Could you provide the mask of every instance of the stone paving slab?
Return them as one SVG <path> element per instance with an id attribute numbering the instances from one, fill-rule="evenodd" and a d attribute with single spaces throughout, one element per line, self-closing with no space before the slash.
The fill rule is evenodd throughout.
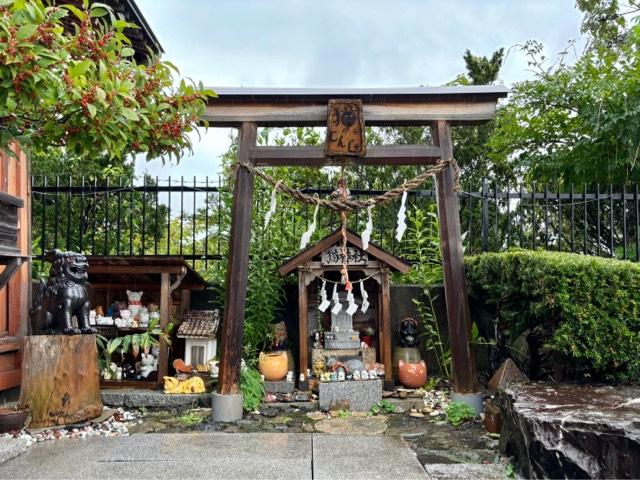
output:
<path id="1" fill-rule="evenodd" d="M 501 464 L 425 464 L 428 477 L 432 480 L 503 480 L 507 478 L 505 471 L 505 466 Z"/>
<path id="2" fill-rule="evenodd" d="M 399 479 L 408 480 L 429 478 L 427 474 L 415 455 L 400 438 L 385 436 L 370 436 L 314 434 L 313 439 L 313 478 L 322 480 L 327 479 Z"/>
<path id="3" fill-rule="evenodd" d="M 150 434 L 111 438 L 72 439 L 61 441 L 39 443 L 28 449 L 26 453 L 0 466 L 0 478 L 180 478 L 269 479 L 273 478 L 310 479 L 312 474 L 311 434 L 245 434 L 195 433 L 191 434 Z"/>
<path id="4" fill-rule="evenodd" d="M 18 438 L 19 439 L 7 438 L 0 438 L 0 464 L 1 464 L 11 459 L 16 457 L 24 452 L 27 448 L 28 443 L 26 439 Z"/>

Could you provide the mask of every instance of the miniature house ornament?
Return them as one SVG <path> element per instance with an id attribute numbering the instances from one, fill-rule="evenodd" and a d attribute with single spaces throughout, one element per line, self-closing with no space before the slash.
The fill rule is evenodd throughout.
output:
<path id="1" fill-rule="evenodd" d="M 185 338 L 185 364 L 194 366 L 203 365 L 216 356 L 217 350 L 217 344 L 216 335 L 219 324 L 219 311 L 217 310 L 190 310 L 184 314 L 182 323 L 178 329 L 177 338 Z"/>

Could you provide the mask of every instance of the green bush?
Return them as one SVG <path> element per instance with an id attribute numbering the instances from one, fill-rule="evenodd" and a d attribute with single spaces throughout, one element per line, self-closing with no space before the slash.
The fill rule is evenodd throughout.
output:
<path id="1" fill-rule="evenodd" d="M 507 334 L 512 340 L 525 331 L 541 325 L 550 326 L 553 333 L 546 347 L 580 377 L 598 380 L 640 382 L 640 265 L 629 262 L 565 253 L 514 250 L 502 253 L 488 253 L 466 259 L 467 276 L 471 295 L 494 307 L 500 324 L 506 326 Z"/>

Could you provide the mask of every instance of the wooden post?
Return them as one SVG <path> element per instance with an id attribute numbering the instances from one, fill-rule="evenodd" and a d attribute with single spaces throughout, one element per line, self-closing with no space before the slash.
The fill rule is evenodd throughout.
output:
<path id="1" fill-rule="evenodd" d="M 455 189 L 455 172 L 451 166 L 438 174 L 436 178 L 437 203 L 440 226 L 440 240 L 444 277 L 445 296 L 452 360 L 452 367 L 454 391 L 460 393 L 472 393 L 476 391 L 476 376 L 475 359 L 472 353 L 470 342 L 471 326 L 464 268 L 459 215 L 459 205 L 457 193 Z M 443 159 L 453 158 L 452 144 L 449 124 L 445 121 L 438 121 L 432 130 L 434 143 L 440 146 Z"/>
<path id="2" fill-rule="evenodd" d="M 298 386 L 299 390 L 308 390 L 308 379 L 306 374 L 306 370 L 308 367 L 308 340 L 309 336 L 308 331 L 308 296 L 305 271 L 298 269 L 299 285 L 298 305 L 299 313 L 299 374 L 304 374 L 305 378 L 304 382 L 299 382 Z"/>
<path id="3" fill-rule="evenodd" d="M 240 394 L 239 379 L 243 342 L 243 334 L 250 245 L 254 180 L 254 174 L 245 168 L 237 167 L 231 216 L 232 220 L 228 258 L 225 298 L 225 307 L 222 327 L 221 342 L 221 358 L 219 374 L 218 394 Z M 238 162 L 243 163 L 250 163 L 250 149 L 256 147 L 257 127 L 255 123 L 247 122 L 242 124 L 240 131 L 240 142 L 238 152 Z"/>
<path id="4" fill-rule="evenodd" d="M 191 290 L 187 289 L 188 288 L 183 288 L 181 291 L 181 303 L 180 308 L 181 316 L 185 316 L 184 315 L 186 311 L 190 310 L 191 306 Z"/>
<path id="5" fill-rule="evenodd" d="M 381 274 L 381 282 L 380 289 L 381 293 L 380 312 L 382 334 L 380 336 L 381 357 L 382 362 L 385 366 L 385 373 L 384 388 L 388 390 L 393 390 L 394 386 L 391 339 L 392 335 L 391 329 L 390 306 L 390 295 L 389 270 L 385 268 Z"/>
<path id="6" fill-rule="evenodd" d="M 31 420 L 29 426 L 35 428 L 68 424 L 81 422 L 99 416 L 103 408 L 100 395 L 98 356 L 95 335 L 38 335 L 25 337 L 24 342 L 24 361 L 19 406 L 31 408 Z"/>
<path id="7" fill-rule="evenodd" d="M 161 274 L 160 307 L 160 328 L 164 330 L 169 323 L 171 298 L 170 281 L 170 274 L 167 272 Z M 160 353 L 158 363 L 158 383 L 163 383 L 163 377 L 168 375 L 168 348 L 165 341 L 161 339 L 160 346 Z"/>

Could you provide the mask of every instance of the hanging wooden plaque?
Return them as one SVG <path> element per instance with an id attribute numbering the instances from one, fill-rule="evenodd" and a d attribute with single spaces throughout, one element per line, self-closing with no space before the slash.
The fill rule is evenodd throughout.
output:
<path id="1" fill-rule="evenodd" d="M 339 156 L 349 156 L 364 157 L 366 154 L 366 149 L 364 119 L 361 100 L 334 99 L 328 102 L 327 131 L 325 145 L 325 154 L 330 157 Z"/>

